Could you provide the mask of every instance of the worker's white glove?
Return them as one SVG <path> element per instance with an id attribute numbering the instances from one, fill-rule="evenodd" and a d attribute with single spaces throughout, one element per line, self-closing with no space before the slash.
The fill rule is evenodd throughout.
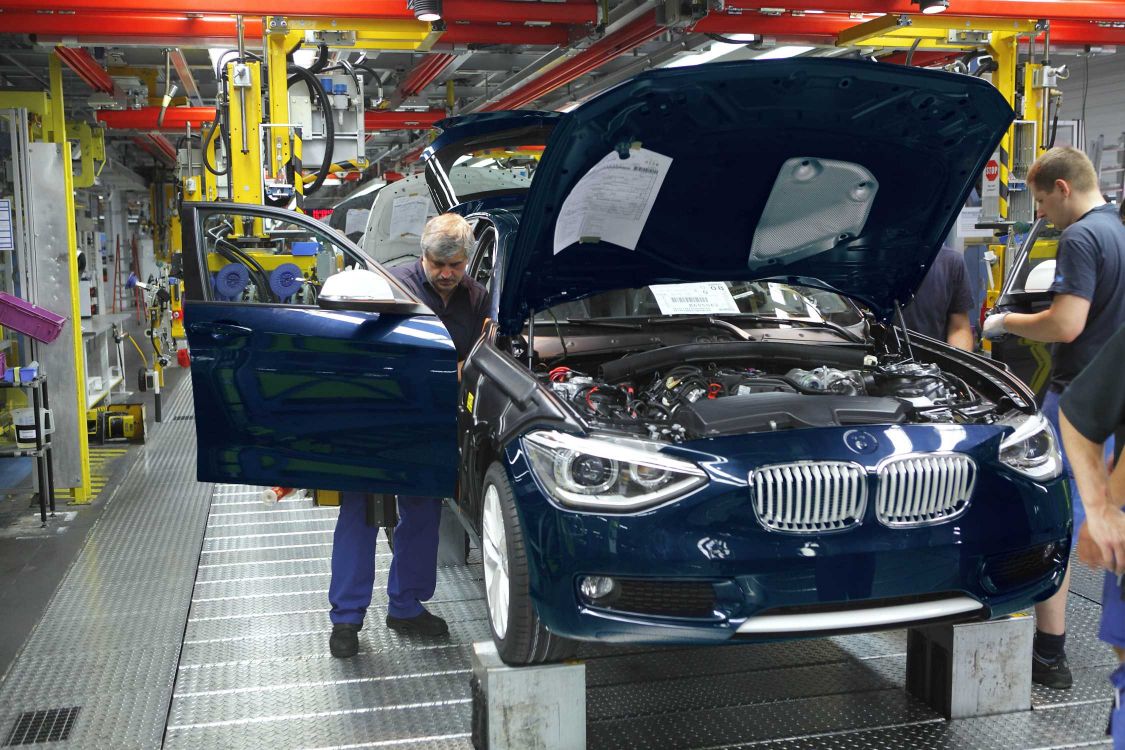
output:
<path id="1" fill-rule="evenodd" d="M 1009 313 L 1003 312 L 988 316 L 984 321 L 982 333 L 982 337 L 991 341 L 998 340 L 1008 333 L 1005 324 L 1006 317 Z"/>

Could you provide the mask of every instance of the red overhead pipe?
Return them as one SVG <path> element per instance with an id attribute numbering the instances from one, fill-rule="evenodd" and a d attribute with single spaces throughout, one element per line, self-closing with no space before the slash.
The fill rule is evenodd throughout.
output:
<path id="1" fill-rule="evenodd" d="M 961 51 L 917 51 L 911 56 L 906 52 L 896 52 L 879 58 L 880 62 L 905 65 L 909 55 L 911 67 L 923 67 L 938 66 L 953 62 L 965 54 Z"/>
<path id="2" fill-rule="evenodd" d="M 60 59 L 94 90 L 109 94 L 113 93 L 115 86 L 114 82 L 105 69 L 100 66 L 86 50 L 79 48 L 71 48 L 60 45 L 54 48 Z"/>
<path id="3" fill-rule="evenodd" d="M 177 159 L 177 152 L 171 143 L 163 136 L 157 133 L 147 133 L 132 137 L 133 142 L 143 150 L 159 160 L 164 162 L 170 166 L 175 166 Z"/>
<path id="4" fill-rule="evenodd" d="M 538 26 L 467 24 L 450 24 L 438 40 L 437 45 L 452 44 L 490 44 L 560 46 L 569 44 L 571 36 L 571 28 L 564 25 Z M 578 32 L 576 36 L 584 36 L 590 32 L 583 26 Z"/>
<path id="5" fill-rule="evenodd" d="M 55 35 L 73 37 L 88 35 L 100 38 L 115 37 L 135 39 L 139 42 L 160 37 L 167 37 L 183 39 L 218 40 L 236 39 L 237 35 L 236 21 L 232 16 L 191 16 L 183 14 L 142 12 L 122 12 L 93 10 L 74 12 L 56 12 L 9 10 L 5 0 L 4 9 L 0 16 L 0 25 L 9 33 Z M 262 22 L 260 17 L 245 18 L 245 34 L 248 39 L 262 36 Z"/>
<path id="6" fill-rule="evenodd" d="M 86 45 L 128 43 L 170 46 L 189 45 L 193 43 L 226 44 L 237 37 L 235 20 L 229 15 L 191 15 L 171 13 L 104 11 L 57 12 L 5 10 L 0 15 L 0 25 L 5 32 L 65 37 L 68 43 Z M 694 31 L 729 34 L 750 33 L 815 42 L 833 40 L 840 31 L 864 21 L 837 14 L 782 15 L 776 16 L 747 12 L 742 14 L 711 13 L 696 24 Z M 585 35 L 588 29 L 558 25 L 538 26 L 450 23 L 439 39 L 438 46 L 449 44 L 517 44 L 559 46 L 569 43 L 573 31 L 576 38 Z M 1098 24 L 1094 22 L 1056 20 L 1051 23 L 1052 43 L 1066 45 L 1125 45 L 1125 27 Z M 251 40 L 262 36 L 261 17 L 247 17 L 245 21 L 245 36 Z"/>
<path id="7" fill-rule="evenodd" d="M 765 15 L 758 13 L 749 13 L 741 15 L 729 15 L 721 13 L 710 13 L 695 24 L 693 31 L 700 33 L 737 34 L 753 34 L 765 36 L 799 37 L 821 43 L 833 43 L 840 32 L 864 21 L 850 18 L 846 16 L 818 14 L 804 16 L 780 15 Z"/>
<path id="8" fill-rule="evenodd" d="M 419 146 L 411 151 L 403 155 L 403 156 L 399 161 L 403 164 L 411 164 L 417 161 L 426 147 L 424 146 Z"/>
<path id="9" fill-rule="evenodd" d="M 959 16 L 973 16 L 1033 19 L 1100 21 L 1125 21 L 1125 4 L 1118 0 L 954 0 L 949 11 Z M 726 3 L 726 10 L 754 15 L 763 7 L 782 7 L 790 11 L 817 10 L 828 13 L 903 14 L 918 14 L 920 10 L 918 3 L 912 0 L 793 0 L 765 6 L 756 4 L 751 0 L 738 0 Z"/>
<path id="10" fill-rule="evenodd" d="M 160 133 L 148 133 L 147 137 L 150 141 L 163 155 L 167 157 L 172 164 L 176 163 L 178 156 L 177 151 L 171 142 Z"/>
<path id="11" fill-rule="evenodd" d="M 184 132 L 186 124 L 190 122 L 193 128 L 198 129 L 202 124 L 213 122 L 216 116 L 215 107 L 169 107 L 166 111 L 162 126 L 157 125 L 161 108 L 153 106 L 129 110 L 100 110 L 95 115 L 96 119 L 110 129 L 124 129 L 154 131 Z"/>
<path id="12" fill-rule="evenodd" d="M 232 16 L 120 11 L 37 12 L 5 9 L 0 15 L 0 24 L 6 32 L 64 37 L 84 45 L 126 43 L 181 46 L 195 42 L 220 45 L 237 38 L 236 22 Z M 527 26 L 517 23 L 478 23 L 450 23 L 439 39 L 437 44 L 493 44 L 559 46 L 567 44 L 571 37 L 571 27 L 567 25 Z M 262 21 L 260 17 L 248 17 L 244 19 L 246 39 L 259 39 L 262 35 Z M 589 30 L 583 25 L 575 36 L 585 35 Z"/>
<path id="13" fill-rule="evenodd" d="M 527 22 L 577 25 L 598 23 L 598 3 L 594 0 L 567 0 L 563 2 L 524 2 L 508 0 L 443 0 L 443 16 L 446 22 L 469 21 L 481 23 L 504 23 L 519 24 Z"/>
<path id="14" fill-rule="evenodd" d="M 370 110 L 365 112 L 365 130 L 369 131 L 384 130 L 410 130 L 427 129 L 433 126 L 433 124 L 447 116 L 446 110 L 432 109 L 426 111 L 416 112 L 392 110 Z"/>
<path id="15" fill-rule="evenodd" d="M 288 0 L 283 7 L 273 0 L 62 0 L 52 11 L 137 11 L 147 13 L 197 14 L 260 16 L 277 15 L 339 18 L 414 19 L 404 0 L 337 0 L 329 4 L 316 0 Z M 516 0 L 443 0 L 443 17 L 447 24 L 460 22 L 520 24 L 524 23 L 593 24 L 597 22 L 597 3 L 593 0 L 569 0 L 565 2 L 524 2 Z M 43 6 L 42 0 L 3 0 L 4 10 L 39 11 Z"/>
<path id="16" fill-rule="evenodd" d="M 415 96 L 433 81 L 447 67 L 454 61 L 456 55 L 444 53 L 433 53 L 425 56 L 407 75 L 399 86 L 399 92 L 406 97 Z"/>
<path id="17" fill-rule="evenodd" d="M 520 108 L 631 50 L 661 33 L 665 28 L 656 22 L 654 14 L 646 14 L 614 33 L 608 35 L 573 57 L 498 100 L 483 106 L 480 111 L 491 111 Z"/>
<path id="18" fill-rule="evenodd" d="M 695 24 L 693 30 L 698 33 L 751 34 L 821 43 L 834 41 L 841 32 L 866 21 L 834 14 L 818 14 L 799 16 L 787 14 L 777 16 L 754 13 L 731 15 L 720 13 L 712 13 Z M 1052 45 L 1118 45 L 1125 44 L 1125 27 L 1102 26 L 1091 22 L 1073 21 L 1050 21 Z M 904 40 L 904 46 L 908 45 L 909 40 Z"/>

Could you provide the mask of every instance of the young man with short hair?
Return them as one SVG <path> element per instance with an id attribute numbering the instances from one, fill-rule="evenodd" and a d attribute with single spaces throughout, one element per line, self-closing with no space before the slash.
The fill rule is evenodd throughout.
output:
<path id="1" fill-rule="evenodd" d="M 1037 204 L 1037 213 L 1062 231 L 1058 244 L 1055 279 L 1048 291 L 1053 295 L 1049 309 L 1035 314 L 1000 312 L 985 320 L 983 336 L 992 340 L 1008 333 L 1037 341 L 1054 343 L 1050 381 L 1042 406 L 1043 412 L 1059 431 L 1059 400 L 1072 380 L 1091 362 L 1108 339 L 1125 321 L 1125 231 L 1113 206 L 1106 203 L 1098 187 L 1097 173 L 1084 153 L 1072 147 L 1054 147 L 1035 161 L 1028 175 L 1028 185 Z M 1033 657 L 1033 680 L 1052 688 L 1067 689 L 1073 684 L 1065 653 L 1065 614 L 1069 585 L 1069 572 L 1056 596 L 1036 606 L 1036 633 Z M 1086 515 L 1064 449 L 1064 470 L 1071 482 L 1075 535 Z"/>

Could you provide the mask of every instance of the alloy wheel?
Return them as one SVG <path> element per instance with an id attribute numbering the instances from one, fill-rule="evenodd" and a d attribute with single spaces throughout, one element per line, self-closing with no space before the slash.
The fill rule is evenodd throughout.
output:
<path id="1" fill-rule="evenodd" d="M 498 491 L 495 485 L 488 484 L 484 498 L 482 533 L 483 560 L 486 596 L 491 624 L 497 638 L 503 639 L 507 632 L 510 582 L 506 536 L 503 514 Z"/>

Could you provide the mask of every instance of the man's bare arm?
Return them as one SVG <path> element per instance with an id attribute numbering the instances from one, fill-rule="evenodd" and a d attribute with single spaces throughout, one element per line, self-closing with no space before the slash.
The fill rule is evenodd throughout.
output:
<path id="1" fill-rule="evenodd" d="M 972 330 L 967 313 L 951 313 L 948 318 L 947 325 L 947 342 L 951 345 L 966 351 L 973 351 L 974 346 Z"/>
<path id="2" fill-rule="evenodd" d="M 1111 496 L 1110 479 L 1104 460 L 1104 446 L 1089 440 L 1076 430 L 1067 418 L 1064 412 L 1060 412 L 1060 429 L 1073 474 L 1086 511 L 1088 529 L 1101 554 L 1101 565 L 1118 574 L 1125 573 L 1125 514 Z M 1113 484 L 1116 489 L 1125 486 L 1125 475 L 1118 466 L 1114 473 Z"/>
<path id="3" fill-rule="evenodd" d="M 1004 318 L 1003 327 L 1009 333 L 1036 341 L 1050 343 L 1058 342 L 1069 343 L 1079 336 L 1084 330 L 1090 307 L 1090 301 L 1076 295 L 1058 294 L 1054 298 L 1050 307 L 1042 312 L 1033 314 L 1009 313 Z"/>

